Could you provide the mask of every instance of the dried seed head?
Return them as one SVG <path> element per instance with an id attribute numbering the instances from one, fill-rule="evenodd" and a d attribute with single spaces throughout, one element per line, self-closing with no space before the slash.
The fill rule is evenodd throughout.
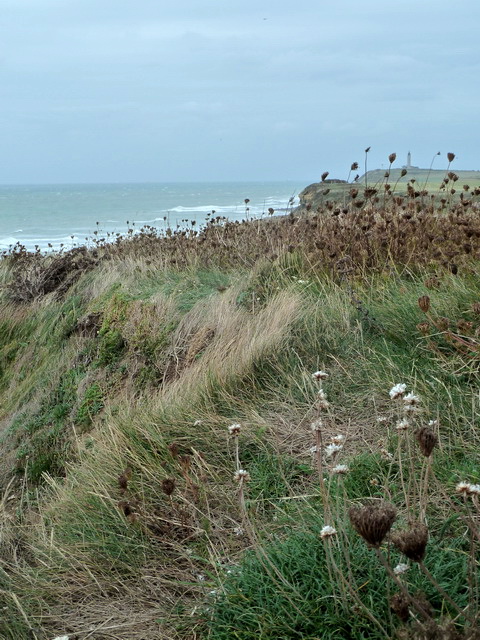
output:
<path id="1" fill-rule="evenodd" d="M 124 500 L 118 502 L 118 507 L 122 510 L 124 514 L 127 518 L 133 514 L 134 512 L 134 508 L 128 501 Z"/>
<path id="2" fill-rule="evenodd" d="M 455 158 L 455 154 L 451 152 L 447 153 L 447 158 L 449 163 L 451 163 Z"/>
<path id="3" fill-rule="evenodd" d="M 167 478 L 162 481 L 161 487 L 163 492 L 168 496 L 172 495 L 175 489 L 176 484 L 174 479 L 168 478 Z"/>
<path id="4" fill-rule="evenodd" d="M 439 317 L 436 322 L 436 325 L 438 329 L 442 331 L 446 331 L 449 327 L 450 323 L 449 319 L 445 317 Z"/>
<path id="5" fill-rule="evenodd" d="M 390 164 L 393 164 L 396 158 L 396 153 L 391 153 L 388 158 Z"/>
<path id="6" fill-rule="evenodd" d="M 409 601 L 403 593 L 399 592 L 391 596 L 390 603 L 390 607 L 393 612 L 399 617 L 402 622 L 407 622 L 409 618 Z"/>
<path id="7" fill-rule="evenodd" d="M 418 304 L 423 313 L 427 313 L 430 307 L 430 298 L 427 294 L 418 298 Z"/>
<path id="8" fill-rule="evenodd" d="M 394 522 L 396 517 L 396 510 L 394 506 L 389 503 L 383 502 L 373 503 L 362 506 L 349 508 L 349 517 L 353 527 L 364 539 L 371 546 L 378 547 L 386 536 Z"/>
<path id="9" fill-rule="evenodd" d="M 430 332 L 430 324 L 427 322 L 422 322 L 417 325 L 417 327 L 418 331 L 424 335 L 428 335 Z"/>
<path id="10" fill-rule="evenodd" d="M 435 289 L 439 287 L 440 283 L 439 279 L 435 276 L 434 276 L 425 280 L 424 285 L 429 289 Z"/>
<path id="11" fill-rule="evenodd" d="M 131 467 L 127 467 L 123 472 L 123 473 L 118 476 L 118 484 L 121 491 L 124 494 L 128 487 L 128 481 L 130 480 L 132 473 Z"/>
<path id="12" fill-rule="evenodd" d="M 328 176 L 329 174 L 329 172 L 327 171 L 323 173 L 322 173 L 321 177 L 321 181 L 324 182 Z"/>
<path id="13" fill-rule="evenodd" d="M 472 310 L 475 314 L 480 315 L 480 302 L 477 302 L 472 304 Z"/>
<path id="14" fill-rule="evenodd" d="M 438 441 L 436 434 L 427 425 L 416 430 L 415 435 L 416 439 L 418 443 L 422 453 L 425 457 L 429 457 L 432 453 L 434 448 Z"/>
<path id="15" fill-rule="evenodd" d="M 339 434 L 335 436 L 334 435 L 331 439 L 331 442 L 338 445 L 342 445 L 345 441 L 345 437 L 343 434 Z"/>
<path id="16" fill-rule="evenodd" d="M 396 533 L 392 537 L 392 541 L 396 548 L 408 558 L 415 562 L 421 562 L 425 555 L 426 547 L 428 540 L 428 529 L 423 523 L 416 523 L 408 530 Z"/>
<path id="17" fill-rule="evenodd" d="M 179 446 L 176 442 L 172 442 L 168 447 L 170 453 L 173 458 L 178 458 L 179 454 Z"/>
<path id="18" fill-rule="evenodd" d="M 402 169 L 401 173 L 401 177 L 404 177 L 408 173 L 406 169 Z"/>
<path id="19" fill-rule="evenodd" d="M 356 171 L 357 170 L 359 166 L 358 162 L 354 162 L 353 164 L 352 162 L 351 169 L 352 171 Z"/>

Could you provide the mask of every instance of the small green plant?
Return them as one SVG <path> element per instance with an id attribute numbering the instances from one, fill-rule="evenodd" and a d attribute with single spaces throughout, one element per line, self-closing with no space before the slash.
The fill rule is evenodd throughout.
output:
<path id="1" fill-rule="evenodd" d="M 103 391 L 98 383 L 93 383 L 86 391 L 75 418 L 77 424 L 84 429 L 88 428 L 92 423 L 93 417 L 103 409 L 105 400 Z"/>

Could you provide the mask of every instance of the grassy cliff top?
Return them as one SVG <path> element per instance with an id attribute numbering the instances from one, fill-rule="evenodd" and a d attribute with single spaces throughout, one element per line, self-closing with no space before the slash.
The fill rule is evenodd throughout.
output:
<path id="1" fill-rule="evenodd" d="M 0 637 L 13 640 L 59 636 L 151 640 L 160 638 L 263 639 L 365 638 L 416 637 L 426 625 L 441 637 L 467 638 L 478 626 L 477 560 L 479 457 L 480 224 L 473 191 L 458 201 L 447 194 L 444 203 L 436 204 L 414 190 L 376 201 L 376 193 L 360 191 L 341 206 L 326 202 L 320 211 L 250 222 L 213 221 L 203 230 L 173 231 L 159 237 L 153 230 L 107 245 L 47 257 L 18 249 L 0 262 L 0 428 L 1 432 Z M 411 565 L 401 590 L 393 567 Z M 391 513 L 396 537 L 385 537 Z"/>

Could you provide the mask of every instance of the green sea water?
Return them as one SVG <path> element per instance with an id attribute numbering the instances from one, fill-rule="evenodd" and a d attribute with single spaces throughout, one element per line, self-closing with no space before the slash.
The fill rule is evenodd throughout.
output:
<path id="1" fill-rule="evenodd" d="M 70 247 L 90 242 L 92 235 L 96 230 L 102 235 L 109 233 L 126 233 L 129 227 L 138 230 L 144 225 L 152 225 L 161 229 L 182 227 L 194 220 L 199 226 L 205 222 L 207 215 L 224 216 L 230 219 L 254 218 L 269 214 L 267 209 L 272 208 L 279 214 L 298 203 L 297 195 L 305 185 L 297 182 L 281 182 L 187 183 L 174 183 L 42 185 L 0 185 L 0 249 L 7 249 L 19 242 L 31 250 L 37 246 L 44 250 Z"/>

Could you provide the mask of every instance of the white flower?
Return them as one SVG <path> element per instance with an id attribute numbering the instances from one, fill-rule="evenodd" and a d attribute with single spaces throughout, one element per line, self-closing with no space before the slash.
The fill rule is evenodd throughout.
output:
<path id="1" fill-rule="evenodd" d="M 233 436 L 237 436 L 240 433 L 241 429 L 241 425 L 237 423 L 235 423 L 228 426 L 228 431 L 229 435 Z"/>
<path id="2" fill-rule="evenodd" d="M 393 570 L 394 574 L 396 575 L 400 575 L 404 573 L 410 569 L 409 565 L 403 563 L 399 563 Z"/>
<path id="3" fill-rule="evenodd" d="M 396 428 L 397 431 L 404 431 L 408 429 L 410 425 L 409 420 L 408 422 L 407 418 L 403 418 L 402 420 L 397 423 Z"/>
<path id="4" fill-rule="evenodd" d="M 434 427 L 438 427 L 439 426 L 439 422 L 436 418 L 435 420 L 431 420 L 428 422 L 428 426 L 432 428 Z"/>
<path id="5" fill-rule="evenodd" d="M 329 525 L 325 525 L 322 529 L 320 533 L 320 537 L 323 539 L 330 537 L 331 537 L 337 534 L 337 532 L 335 528 Z"/>
<path id="6" fill-rule="evenodd" d="M 456 487 L 456 492 L 466 495 L 476 496 L 480 495 L 480 484 L 473 484 L 465 482 L 460 482 Z"/>
<path id="7" fill-rule="evenodd" d="M 468 494 L 471 486 L 470 483 L 465 482 L 461 482 L 457 484 L 456 488 L 456 492 L 459 493 Z"/>
<path id="8" fill-rule="evenodd" d="M 316 380 L 324 380 L 328 378 L 329 376 L 329 374 L 324 371 L 320 370 L 318 370 L 312 374 L 312 377 Z"/>
<path id="9" fill-rule="evenodd" d="M 345 440 L 345 436 L 340 434 L 337 435 L 331 438 L 332 443 L 339 444 L 337 445 L 343 444 Z"/>
<path id="10" fill-rule="evenodd" d="M 336 455 L 337 453 L 343 449 L 342 445 L 335 444 L 334 443 L 327 445 L 325 448 L 325 455 L 327 459 L 328 459 Z"/>
<path id="11" fill-rule="evenodd" d="M 323 426 L 323 422 L 321 418 L 318 418 L 318 419 L 311 423 L 311 431 L 316 432 L 321 430 Z"/>
<path id="12" fill-rule="evenodd" d="M 388 418 L 385 416 L 378 416 L 376 419 L 376 420 L 378 423 L 382 423 L 387 422 Z"/>
<path id="13" fill-rule="evenodd" d="M 321 388 L 318 392 L 318 404 L 319 408 L 323 409 L 327 409 L 329 406 L 325 392 Z"/>
<path id="14" fill-rule="evenodd" d="M 411 392 L 406 395 L 403 398 L 405 405 L 416 405 L 420 402 L 420 398 Z"/>
<path id="15" fill-rule="evenodd" d="M 196 577 L 197 581 L 202 582 L 206 580 L 205 575 L 201 574 L 197 574 Z"/>
<path id="16" fill-rule="evenodd" d="M 234 480 L 238 482 L 248 482 L 250 479 L 250 475 L 246 470 L 240 469 L 235 472 L 234 476 Z"/>
<path id="17" fill-rule="evenodd" d="M 313 454 L 317 453 L 317 446 L 313 446 L 309 448 L 309 451 L 312 455 Z"/>
<path id="18" fill-rule="evenodd" d="M 233 530 L 234 534 L 237 536 L 242 536 L 244 534 L 244 530 L 240 527 L 235 527 Z"/>
<path id="19" fill-rule="evenodd" d="M 405 404 L 404 407 L 404 412 L 407 413 L 411 413 L 418 412 L 419 408 L 418 405 L 410 404 Z"/>
<path id="20" fill-rule="evenodd" d="M 200 426 L 202 423 L 202 421 L 200 420 L 196 420 L 193 425 L 194 426 Z"/>
<path id="21" fill-rule="evenodd" d="M 406 390 L 406 384 L 402 383 L 401 383 L 394 385 L 389 392 L 390 398 L 393 400 L 403 396 Z"/>
<path id="22" fill-rule="evenodd" d="M 332 473 L 341 475 L 345 474 L 349 472 L 349 468 L 347 465 L 341 464 L 342 465 L 337 465 L 332 469 Z"/>

